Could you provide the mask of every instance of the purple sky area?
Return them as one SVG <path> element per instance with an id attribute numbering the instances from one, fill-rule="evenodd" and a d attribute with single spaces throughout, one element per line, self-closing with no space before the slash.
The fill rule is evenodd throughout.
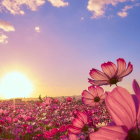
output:
<path id="1" fill-rule="evenodd" d="M 82 91 L 90 85 L 88 82 L 90 68 L 95 68 L 100 69 L 100 66 L 103 62 L 112 61 L 116 63 L 116 58 L 124 58 L 127 62 L 130 61 L 134 66 L 134 71 L 120 83 L 117 85 L 123 86 L 132 91 L 131 86 L 132 81 L 135 77 L 140 83 L 140 7 L 140 0 L 72 0 L 32 0 L 32 2 L 28 0 L 16 0 L 12 2 L 9 0 L 2 0 L 0 3 L 0 77 L 9 72 L 14 71 L 18 71 L 22 72 L 32 80 L 36 88 L 34 95 L 38 96 L 39 94 L 51 96 L 59 96 L 80 95 Z"/>

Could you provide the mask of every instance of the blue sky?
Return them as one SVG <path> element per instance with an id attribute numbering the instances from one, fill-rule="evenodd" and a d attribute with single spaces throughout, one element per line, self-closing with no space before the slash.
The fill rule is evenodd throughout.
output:
<path id="1" fill-rule="evenodd" d="M 140 31 L 139 27 L 140 23 L 140 1 L 138 0 L 130 1 L 122 0 L 111 0 L 113 1 L 105 0 L 90 0 L 64 1 L 68 3 L 66 6 L 63 0 L 55 0 L 59 3 L 53 4 L 53 0 L 48 1 L 42 0 L 33 0 L 39 3 L 33 6 L 37 8 L 32 11 L 32 2 L 30 6 L 26 3 L 19 3 L 19 0 L 14 1 L 20 6 L 15 8 L 11 7 L 8 7 L 9 0 L 4 0 L 7 5 L 0 3 L 2 8 L 0 15 L 0 54 L 1 64 L 0 62 L 1 71 L 0 76 L 8 72 L 16 70 L 21 71 L 30 77 L 36 86 L 37 88 L 36 95 L 42 93 L 42 95 L 56 96 L 65 95 L 76 95 L 81 94 L 82 90 L 87 88 L 89 85 L 87 81 L 89 77 L 89 72 L 91 68 L 96 68 L 100 69 L 100 66 L 103 62 L 112 61 L 116 64 L 116 59 L 120 57 L 125 59 L 127 62 L 131 61 L 134 66 L 134 70 L 132 74 L 122 81 L 119 85 L 126 87 L 131 91 L 131 84 L 133 79 L 136 78 L 139 82 L 140 60 Z M 24 11 L 23 15 L 19 14 L 18 8 Z M 8 36 L 7 38 L 2 40 L 2 35 Z M 40 6 L 40 2 L 45 2 Z M 11 13 L 11 8 L 15 13 Z M 39 28 L 37 32 L 35 26 Z M 88 9 L 88 5 L 92 8 Z"/>

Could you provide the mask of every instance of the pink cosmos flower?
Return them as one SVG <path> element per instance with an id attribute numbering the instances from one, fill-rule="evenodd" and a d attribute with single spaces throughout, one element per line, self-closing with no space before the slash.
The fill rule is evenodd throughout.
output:
<path id="1" fill-rule="evenodd" d="M 49 97 L 46 97 L 43 103 L 43 105 L 46 105 L 44 106 L 49 105 L 52 103 L 53 99 Z"/>
<path id="2" fill-rule="evenodd" d="M 135 104 L 135 103 L 130 93 L 125 89 L 121 87 L 116 87 L 110 94 L 109 92 L 105 100 L 106 101 L 106 105 L 111 116 L 116 125 L 112 126 L 106 126 L 101 128 L 96 132 L 90 134 L 90 140 L 130 140 L 140 140 L 140 103 L 137 111 Z"/>
<path id="3" fill-rule="evenodd" d="M 5 121 L 4 120 L 0 120 L 0 125 L 4 125 L 5 123 Z"/>
<path id="4" fill-rule="evenodd" d="M 105 98 L 105 94 L 103 88 L 96 86 L 97 87 L 91 86 L 89 87 L 88 88 L 89 91 L 85 90 L 82 92 L 82 99 L 83 103 L 90 106 L 94 106 L 98 105 L 98 104 L 103 102 Z"/>
<path id="5" fill-rule="evenodd" d="M 57 128 L 53 128 L 50 130 L 45 132 L 44 134 L 44 138 L 47 138 L 45 139 L 52 137 L 58 133 L 58 129 Z"/>
<path id="6" fill-rule="evenodd" d="M 55 99 L 54 98 L 53 103 L 57 103 L 55 104 L 59 103 L 59 100 L 57 99 Z"/>
<path id="7" fill-rule="evenodd" d="M 88 130 L 87 123 L 88 125 L 88 118 L 86 113 L 84 112 L 82 112 L 78 111 L 77 113 L 77 117 L 73 120 L 72 124 L 73 125 L 68 128 L 68 129 L 70 133 L 77 134 L 81 133 L 81 131 L 85 131 L 84 132 Z"/>
<path id="8" fill-rule="evenodd" d="M 45 100 L 45 102 L 48 106 L 49 105 L 52 103 L 53 99 L 49 97 L 48 96 Z"/>
<path id="9" fill-rule="evenodd" d="M 63 125 L 59 128 L 59 132 L 65 132 L 69 127 L 69 125 Z"/>
<path id="10" fill-rule="evenodd" d="M 67 97 L 66 100 L 67 102 L 71 102 L 73 99 L 71 97 Z"/>
<path id="11" fill-rule="evenodd" d="M 109 85 L 116 84 L 116 83 L 121 81 L 123 77 L 124 77 L 131 73 L 133 69 L 133 65 L 129 62 L 126 68 L 126 63 L 124 59 L 120 58 L 118 59 L 117 60 L 117 66 L 113 63 L 111 62 L 103 63 L 101 66 L 103 72 L 100 71 L 96 69 L 92 69 L 89 74 L 90 74 L 90 75 L 92 79 L 89 79 L 89 83 L 96 86 L 107 85 Z"/>

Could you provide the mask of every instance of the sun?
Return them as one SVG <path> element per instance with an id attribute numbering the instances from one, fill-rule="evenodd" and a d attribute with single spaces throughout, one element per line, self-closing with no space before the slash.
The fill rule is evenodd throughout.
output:
<path id="1" fill-rule="evenodd" d="M 27 97 L 28 97 L 33 93 L 34 89 L 34 87 L 31 81 L 32 80 L 29 80 L 27 76 L 22 73 L 18 72 L 11 72 L 9 73 L 8 73 L 0 79 L 0 95 L 2 95 L 2 97 L 7 99 L 12 98 Z"/>

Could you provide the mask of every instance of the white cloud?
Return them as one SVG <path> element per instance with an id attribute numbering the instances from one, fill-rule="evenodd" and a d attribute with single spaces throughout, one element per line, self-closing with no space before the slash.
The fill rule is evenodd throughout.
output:
<path id="1" fill-rule="evenodd" d="M 33 11 L 36 11 L 38 8 L 39 7 L 43 5 L 47 2 L 51 3 L 53 5 L 51 6 L 58 7 L 64 7 L 69 5 L 69 3 L 63 0 L 0 0 L 0 12 L 7 12 L 7 11 L 14 15 L 24 15 L 25 13 L 24 9 L 22 8 L 25 7 Z M 7 38 L 8 40 L 8 36 L 2 33 L 4 32 L 7 32 L 15 31 L 14 25 L 13 27 L 10 23 L 9 23 L 5 21 L 0 20 L 0 41 L 0 45 L 1 43 L 5 44 L 8 43 Z M 37 26 L 35 27 L 35 31 L 39 33 L 40 32 L 40 28 L 41 27 Z M 1 31 L 4 31 L 2 32 Z"/>
<path id="2" fill-rule="evenodd" d="M 39 26 L 36 26 L 35 29 L 36 32 L 39 33 L 41 31 Z"/>
<path id="3" fill-rule="evenodd" d="M 10 12 L 11 14 L 16 15 L 24 15 L 25 13 L 24 9 L 23 11 L 23 6 L 25 6 L 29 9 L 33 11 L 36 11 L 38 8 L 39 7 L 43 5 L 48 1 L 49 2 L 55 7 L 63 7 L 68 6 L 68 2 L 66 2 L 63 0 L 0 0 L 0 11 L 2 11 L 6 10 Z"/>
<path id="4" fill-rule="evenodd" d="M 65 0 L 48 0 L 48 2 L 50 2 L 53 6 L 58 7 L 64 7 L 69 5 L 69 3 L 64 1 Z"/>
<path id="5" fill-rule="evenodd" d="M 121 3 L 131 1 L 131 2 L 135 0 L 88 0 L 87 10 L 88 9 L 91 13 L 92 11 L 93 16 L 92 14 L 92 18 L 96 18 L 104 16 L 106 11 L 108 5 L 109 6 L 110 5 L 115 6 L 119 3 Z M 124 15 L 127 13 L 122 13 L 122 15 Z"/>
<path id="6" fill-rule="evenodd" d="M 8 40 L 8 36 L 3 33 L 5 32 L 10 32 L 15 31 L 15 29 L 13 25 L 12 25 L 8 22 L 1 20 L 0 21 L 0 44 L 7 44 L 8 42 L 7 38 Z"/>
<path id="7" fill-rule="evenodd" d="M 2 20 L 0 20 L 0 29 L 4 30 L 2 31 L 8 32 L 15 31 L 15 30 L 14 26 L 7 22 Z"/>
<path id="8" fill-rule="evenodd" d="M 123 11 L 119 12 L 118 11 L 117 15 L 123 18 L 127 16 L 129 14 L 127 12 Z"/>
<path id="9" fill-rule="evenodd" d="M 23 15 L 24 13 L 23 9 L 22 11 L 22 6 L 25 5 L 26 6 L 33 11 L 37 10 L 37 8 L 45 3 L 45 0 L 2 0 L 1 5 L 1 6 L 7 10 L 12 14 L 16 15 L 17 14 Z"/>
<path id="10" fill-rule="evenodd" d="M 122 10 L 118 12 L 117 15 L 123 18 L 127 16 L 128 14 L 128 10 L 138 6 L 140 6 L 140 3 L 138 3 L 131 5 L 127 5 L 122 9 L 120 9 Z"/>
<path id="11" fill-rule="evenodd" d="M 8 43 L 8 39 L 7 41 L 8 37 L 6 35 L 2 34 L 0 34 L 0 44 L 7 44 Z"/>

